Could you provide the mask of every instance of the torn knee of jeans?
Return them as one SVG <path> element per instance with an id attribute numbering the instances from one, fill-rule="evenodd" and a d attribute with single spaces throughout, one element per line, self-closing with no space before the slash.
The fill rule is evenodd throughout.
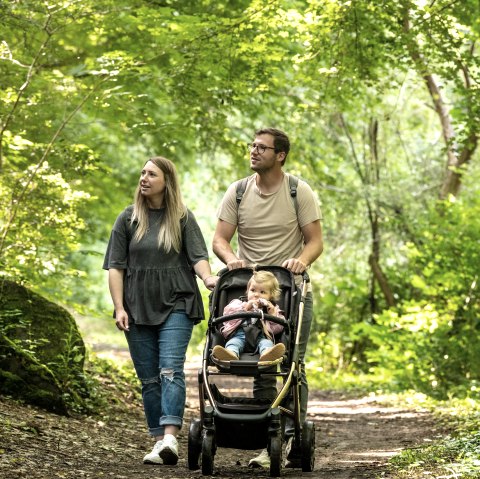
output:
<path id="1" fill-rule="evenodd" d="M 171 381 L 173 381 L 174 377 L 174 369 L 172 368 L 163 368 L 160 370 L 160 374 L 162 378 L 163 377 Z"/>

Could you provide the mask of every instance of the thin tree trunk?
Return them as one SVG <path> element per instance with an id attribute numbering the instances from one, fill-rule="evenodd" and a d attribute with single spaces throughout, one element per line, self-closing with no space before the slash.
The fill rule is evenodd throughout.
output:
<path id="1" fill-rule="evenodd" d="M 375 279 L 381 290 L 388 306 L 390 308 L 395 306 L 395 299 L 388 282 L 388 280 L 384 274 L 379 264 L 372 253 L 369 258 L 369 263 Z"/>
<path id="2" fill-rule="evenodd" d="M 471 132 L 467 141 L 459 152 L 459 147 L 456 143 L 455 131 L 452 118 L 436 79 L 432 73 L 430 73 L 415 41 L 411 40 L 407 44 L 410 55 L 413 60 L 416 67 L 424 80 L 431 97 L 435 110 L 439 116 L 442 132 L 446 147 L 447 157 L 447 163 L 444 177 L 439 193 L 439 199 L 446 199 L 451 195 L 455 197 L 458 196 L 461 186 L 463 173 L 463 169 L 470 160 L 477 147 L 478 141 L 478 131 Z M 411 33 L 409 13 L 409 1 L 405 5 L 403 24 L 403 29 L 406 34 Z M 470 88 L 470 76 L 467 68 L 459 62 L 459 69 L 464 77 L 466 89 Z"/>
<path id="3" fill-rule="evenodd" d="M 389 308 L 395 305 L 395 300 L 387 278 L 383 273 L 379 265 L 381 248 L 380 246 L 381 242 L 379 215 L 378 211 L 379 207 L 378 202 L 371 197 L 368 192 L 370 186 L 378 186 L 381 180 L 380 175 L 380 164 L 378 158 L 378 131 L 379 129 L 378 120 L 374 119 L 370 121 L 368 133 L 368 140 L 370 148 L 370 154 L 368 158 L 364 156 L 364 164 L 363 169 L 356 151 L 354 144 L 343 115 L 339 115 L 341 123 L 350 145 L 354 161 L 355 169 L 364 187 L 364 197 L 368 214 L 371 234 L 371 252 L 369 258 L 369 262 L 372 272 L 372 280 L 369 298 L 370 306 L 372 315 L 377 312 L 377 301 L 375 293 L 375 284 L 378 284 L 385 298 L 386 303 Z"/>

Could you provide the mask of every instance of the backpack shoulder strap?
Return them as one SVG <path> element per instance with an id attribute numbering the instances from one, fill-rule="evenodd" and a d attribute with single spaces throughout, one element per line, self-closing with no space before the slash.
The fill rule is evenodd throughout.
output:
<path id="1" fill-rule="evenodd" d="M 236 194 L 237 210 L 243 197 L 244 193 L 246 189 L 247 183 L 249 177 L 246 177 L 242 179 L 237 181 L 236 188 Z"/>
<path id="2" fill-rule="evenodd" d="M 297 191 L 297 187 L 299 180 L 299 178 L 293 175 L 289 174 L 288 174 L 290 193 L 294 205 L 297 218 L 298 218 L 298 206 Z"/>

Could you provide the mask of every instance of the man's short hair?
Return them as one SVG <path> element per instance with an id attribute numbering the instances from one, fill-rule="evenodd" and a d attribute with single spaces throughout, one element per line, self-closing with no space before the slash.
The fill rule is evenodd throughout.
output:
<path id="1" fill-rule="evenodd" d="M 285 160 L 290 150 L 290 141 L 286 133 L 278 129 L 272 128 L 263 128 L 255 131 L 255 136 L 257 136 L 265 134 L 269 134 L 273 136 L 274 140 L 274 147 L 276 153 L 283 152 L 285 153 Z"/>

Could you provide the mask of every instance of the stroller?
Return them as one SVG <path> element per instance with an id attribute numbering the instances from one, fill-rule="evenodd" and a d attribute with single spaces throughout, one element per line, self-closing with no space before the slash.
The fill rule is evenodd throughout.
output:
<path id="1" fill-rule="evenodd" d="M 251 450 L 267 448 L 270 456 L 270 477 L 277 477 L 281 475 L 282 447 L 286 416 L 294 419 L 293 447 L 301 452 L 301 466 L 303 472 L 310 472 L 314 469 L 315 449 L 315 426 L 310 420 L 300 424 L 300 373 L 303 366 L 298 359 L 298 346 L 308 280 L 308 275 L 304 272 L 302 288 L 297 288 L 293 274 L 287 269 L 276 266 L 256 266 L 256 270 L 270 271 L 278 279 L 282 293 L 278 304 L 285 315 L 285 319 L 255 311 L 241 312 L 223 316 L 224 307 L 233 299 L 243 296 L 253 272 L 252 267 L 221 271 L 219 280 L 210 298 L 210 313 L 201 368 L 198 372 L 198 386 L 200 409 L 200 418 L 191 420 L 188 436 L 188 466 L 192 471 L 200 468 L 203 475 L 213 474 L 214 460 L 217 447 Z M 221 361 L 211 356 L 214 345 L 225 345 L 225 339 L 219 331 L 223 322 L 236 318 L 245 319 L 244 323 L 253 323 L 261 318 L 284 325 L 283 331 L 274 340 L 284 342 L 286 347 L 284 356 L 274 361 L 259 361 L 259 354 L 248 344 L 238 360 Z M 224 395 L 214 381 L 226 376 L 235 377 L 243 376 L 255 378 L 268 376 L 283 384 L 274 400 L 249 397 L 235 397 Z"/>

